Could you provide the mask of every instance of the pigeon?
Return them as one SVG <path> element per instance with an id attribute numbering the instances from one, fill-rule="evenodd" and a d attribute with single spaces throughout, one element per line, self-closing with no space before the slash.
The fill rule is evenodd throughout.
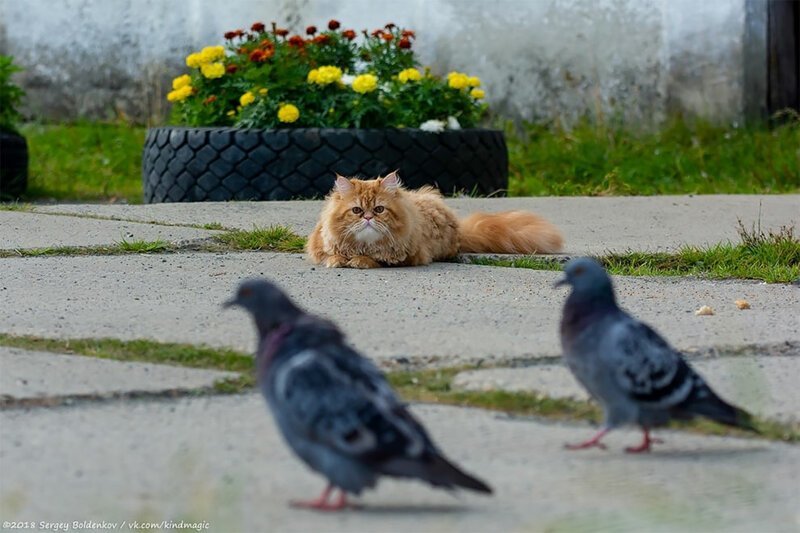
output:
<path id="1" fill-rule="evenodd" d="M 348 507 L 347 494 L 359 495 L 365 488 L 373 488 L 381 476 L 421 479 L 434 486 L 449 489 L 464 488 L 489 495 L 493 491 L 486 483 L 465 473 L 447 459 L 396 395 L 383 375 L 373 363 L 345 344 L 342 332 L 331 322 L 307 313 L 299 307 L 275 284 L 263 279 L 242 281 L 234 298 L 223 307 L 239 306 L 252 315 L 259 338 L 256 360 L 257 383 L 288 446 L 312 469 L 327 478 L 328 484 L 318 499 L 292 502 L 293 506 L 334 512 Z M 338 488 L 338 497 L 329 500 Z"/>
<path id="2" fill-rule="evenodd" d="M 609 431 L 624 425 L 639 425 L 643 431 L 643 442 L 638 446 L 626 448 L 631 453 L 650 451 L 652 442 L 660 442 L 649 435 L 652 428 L 664 425 L 672 419 L 686 420 L 702 416 L 723 424 L 758 432 L 749 413 L 728 403 L 719 397 L 677 351 L 649 326 L 633 317 L 618 307 L 611 279 L 599 263 L 589 258 L 579 258 L 569 262 L 564 269 L 565 277 L 556 282 L 556 286 L 571 285 L 572 291 L 565 302 L 560 327 L 560 334 L 565 361 L 576 379 L 602 407 L 605 419 L 601 428 L 591 439 L 579 444 L 568 444 L 567 449 L 606 448 L 600 441 Z"/>

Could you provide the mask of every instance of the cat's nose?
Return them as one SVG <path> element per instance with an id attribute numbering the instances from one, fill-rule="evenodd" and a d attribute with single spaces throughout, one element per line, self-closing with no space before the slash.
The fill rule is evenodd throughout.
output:
<path id="1" fill-rule="evenodd" d="M 363 218 L 366 220 L 370 220 L 375 217 L 374 216 L 374 215 L 370 213 L 364 213 Z"/>

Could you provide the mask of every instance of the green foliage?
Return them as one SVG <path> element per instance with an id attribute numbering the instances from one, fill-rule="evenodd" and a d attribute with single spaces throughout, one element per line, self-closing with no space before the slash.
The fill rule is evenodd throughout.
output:
<path id="1" fill-rule="evenodd" d="M 366 128 L 375 127 L 417 127 L 430 120 L 446 121 L 453 116 L 462 127 L 473 127 L 487 109 L 480 101 L 483 97 L 479 78 L 462 75 L 460 84 L 418 70 L 412 49 L 415 33 L 390 24 L 369 34 L 365 32 L 359 37 L 353 30 L 340 30 L 338 21 L 330 21 L 328 30 L 318 33 L 314 27 L 309 27 L 305 38 L 274 26 L 269 31 L 257 22 L 249 31 L 239 30 L 225 33 L 226 47 L 211 46 L 186 57 L 189 73 L 176 78 L 167 99 L 174 102 L 172 122 L 192 126 L 228 126 L 265 128 L 302 127 Z"/>
<path id="2" fill-rule="evenodd" d="M 214 237 L 220 242 L 236 250 L 263 250 L 285 252 L 302 252 L 306 242 L 305 238 L 294 233 L 290 228 L 278 225 L 264 228 L 255 226 L 251 231 L 237 230 L 232 230 Z"/>
<path id="3" fill-rule="evenodd" d="M 0 130 L 15 132 L 20 116 L 17 107 L 24 95 L 24 91 L 11 81 L 12 74 L 23 69 L 13 64 L 13 58 L 5 55 L 0 55 Z"/>
<path id="4" fill-rule="evenodd" d="M 629 129 L 584 121 L 570 130 L 546 125 L 526 125 L 522 135 L 509 134 L 510 174 L 509 193 L 515 196 L 542 195 L 625 195 L 751 193 L 779 193 L 800 191 L 800 118 L 795 117 L 772 129 L 759 125 L 734 128 L 699 122 L 691 123 L 675 117 L 656 133 L 638 134 Z"/>

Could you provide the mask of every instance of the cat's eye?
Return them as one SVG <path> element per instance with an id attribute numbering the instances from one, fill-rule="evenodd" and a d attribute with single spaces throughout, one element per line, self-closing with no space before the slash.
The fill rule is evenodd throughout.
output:
<path id="1" fill-rule="evenodd" d="M 353 213 L 358 215 L 363 213 L 363 209 L 361 207 L 355 206 L 357 207 L 353 207 L 352 210 Z"/>
<path id="2" fill-rule="evenodd" d="M 383 212 L 384 211 L 384 207 L 382 206 L 377 206 L 373 208 L 373 212 L 377 214 L 379 214 Z"/>

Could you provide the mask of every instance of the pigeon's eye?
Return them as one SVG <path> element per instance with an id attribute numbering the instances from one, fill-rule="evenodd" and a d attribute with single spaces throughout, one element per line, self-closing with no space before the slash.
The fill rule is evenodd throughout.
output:
<path id="1" fill-rule="evenodd" d="M 374 207 L 373 211 L 375 214 L 379 214 L 383 212 L 384 211 L 384 207 L 382 206 L 377 206 L 375 207 Z"/>
<path id="2" fill-rule="evenodd" d="M 577 267 L 573 272 L 574 275 L 580 275 L 584 273 L 585 271 L 584 267 Z"/>
<path id="3" fill-rule="evenodd" d="M 357 206 L 352 208 L 352 213 L 353 213 L 358 215 L 363 213 L 363 209 L 360 207 Z"/>

